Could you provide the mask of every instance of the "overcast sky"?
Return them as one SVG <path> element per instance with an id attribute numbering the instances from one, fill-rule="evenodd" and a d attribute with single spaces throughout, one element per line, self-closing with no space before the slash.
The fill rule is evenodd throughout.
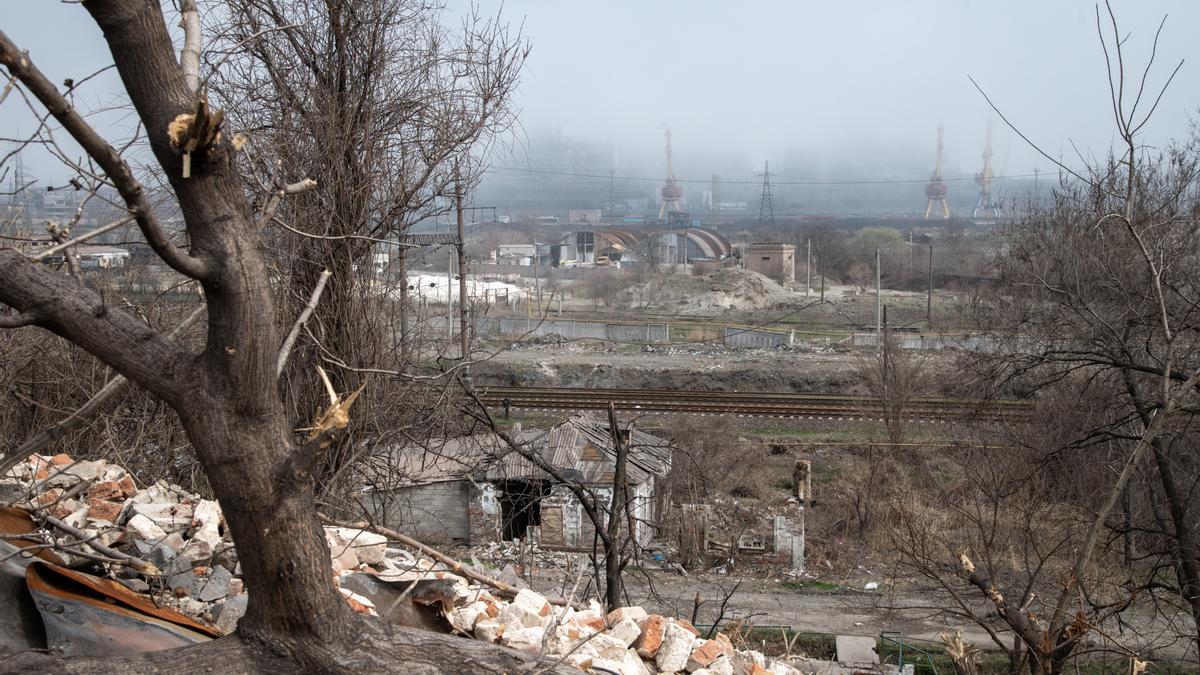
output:
<path id="1" fill-rule="evenodd" d="M 763 159 L 784 160 L 786 148 L 796 148 L 820 164 L 853 165 L 864 176 L 932 163 L 938 123 L 945 123 L 947 168 L 977 171 L 990 110 L 967 78 L 971 74 L 1012 121 L 1053 154 L 1073 152 L 1068 140 L 1099 153 L 1111 144 L 1111 115 L 1093 2 L 1081 0 L 860 0 L 837 2 L 822 0 L 610 0 L 606 2 L 503 0 L 504 13 L 523 27 L 533 49 L 519 95 L 529 133 L 550 124 L 566 135 L 638 147 L 661 148 L 663 130 L 670 126 L 679 159 L 713 148 L 739 148 L 757 167 Z M 1193 34 L 1200 21 L 1200 2 L 1189 0 L 1115 0 L 1120 29 L 1133 33 L 1127 48 L 1129 60 L 1143 65 L 1159 22 L 1169 14 L 1151 83 L 1160 83 L 1181 58 L 1187 60 L 1147 135 L 1155 140 L 1183 135 L 1200 100 L 1200 46 Z M 1021 172 L 1050 168 L 995 119 L 996 171 Z M 496 11 L 501 0 L 482 0 L 482 11 Z"/>
<path id="2" fill-rule="evenodd" d="M 503 0 L 504 16 L 523 27 L 532 49 L 519 95 L 523 126 L 531 138 L 551 127 L 566 137 L 595 141 L 617 150 L 615 160 L 660 154 L 664 129 L 671 127 L 679 164 L 703 177 L 732 167 L 708 165 L 719 155 L 748 170 L 767 159 L 787 165 L 807 161 L 818 174 L 850 172 L 855 177 L 890 177 L 931 167 L 938 124 L 946 125 L 946 173 L 977 171 L 987 119 L 995 119 L 995 172 L 1013 174 L 1052 168 L 999 123 L 967 78 L 972 75 L 1013 122 L 1053 154 L 1065 153 L 1076 164 L 1070 141 L 1089 152 L 1103 153 L 1113 141 L 1102 54 L 1096 35 L 1094 3 L 1082 0 L 858 0 L 852 1 L 780 0 Z M 1168 15 L 1150 85 L 1154 92 L 1179 59 L 1187 60 L 1146 134 L 1150 143 L 1184 135 L 1200 101 L 1200 42 L 1193 37 L 1200 20 L 1200 3 L 1193 0 L 1114 0 L 1121 30 L 1130 33 L 1126 57 L 1141 72 L 1160 19 Z M 1 27 L 56 81 L 81 76 L 110 60 L 99 33 L 80 5 L 36 0 L 3 0 Z M 119 84 L 110 71 L 80 95 L 80 108 L 118 101 Z M 0 107 L 0 136 L 29 133 L 32 123 L 12 98 Z M 26 162 L 39 174 L 51 164 L 29 152 Z M 129 117 L 109 115 L 100 124 L 129 128 Z M 484 14 L 500 10 L 501 0 L 476 0 Z M 469 0 L 451 0 L 446 20 L 463 11 Z"/>

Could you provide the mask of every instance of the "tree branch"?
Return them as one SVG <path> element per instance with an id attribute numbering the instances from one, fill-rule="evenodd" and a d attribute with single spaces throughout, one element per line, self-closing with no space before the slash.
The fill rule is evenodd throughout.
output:
<path id="1" fill-rule="evenodd" d="M 195 279 L 202 279 L 208 274 L 209 266 L 203 259 L 193 257 L 175 246 L 169 239 L 141 185 L 135 178 L 129 166 L 114 148 L 92 128 L 48 79 L 31 62 L 4 33 L 0 30 L 0 61 L 47 109 L 80 146 L 104 170 L 136 218 L 140 229 L 154 252 L 176 271 Z"/>
<path id="2" fill-rule="evenodd" d="M 182 394 L 178 386 L 190 356 L 188 352 L 140 320 L 118 309 L 109 307 L 101 296 L 70 278 L 29 260 L 14 249 L 0 249 L 0 301 L 36 319 L 35 323 L 71 341 L 165 401 L 172 402 Z"/>
<path id="3" fill-rule="evenodd" d="M 296 321 L 279 352 L 277 364 L 277 375 L 282 373 L 301 328 L 305 325 L 317 306 L 327 281 L 332 274 L 328 269 L 322 271 L 314 288 L 308 302 Z"/>
<path id="4" fill-rule="evenodd" d="M 125 376 L 118 374 L 111 379 L 94 395 L 78 409 L 57 423 L 38 432 L 0 461 L 0 476 L 4 475 L 15 465 L 91 419 L 107 402 L 125 389 L 129 382 Z M 203 305 L 198 307 L 165 336 L 170 339 L 174 339 L 201 316 L 205 309 Z"/>
<path id="5" fill-rule="evenodd" d="M 194 93 L 198 92 L 201 49 L 201 29 L 199 12 L 195 0 L 181 0 L 180 7 L 181 20 L 180 24 L 184 31 L 184 43 L 180 56 L 180 66 L 189 89 Z"/>

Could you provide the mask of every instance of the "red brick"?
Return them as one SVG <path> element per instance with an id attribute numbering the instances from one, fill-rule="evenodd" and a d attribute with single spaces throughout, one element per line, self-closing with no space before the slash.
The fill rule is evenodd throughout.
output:
<path id="1" fill-rule="evenodd" d="M 122 509 L 122 504 L 117 503 L 100 499 L 88 499 L 87 503 L 88 507 L 88 517 L 94 519 L 115 522 Z"/>
<path id="2" fill-rule="evenodd" d="M 120 498 L 124 496 L 122 490 L 116 481 L 105 481 L 96 484 L 87 490 L 87 496 L 89 499 L 108 500 Z"/>
<path id="3" fill-rule="evenodd" d="M 69 464 L 73 462 L 72 458 L 65 454 L 61 453 L 53 456 L 49 460 L 51 464 L 58 466 Z"/>
<path id="4" fill-rule="evenodd" d="M 728 636 L 723 633 L 717 633 L 715 640 L 722 645 L 722 653 L 731 658 L 734 656 L 735 652 L 734 646 Z"/>
<path id="5" fill-rule="evenodd" d="M 647 659 L 654 657 L 661 646 L 664 633 L 668 620 L 663 616 L 655 614 L 647 617 L 641 624 L 641 634 L 632 647 L 637 650 L 639 655 Z"/>
<path id="6" fill-rule="evenodd" d="M 706 667 L 723 654 L 723 645 L 719 642 L 715 640 L 707 640 L 702 644 L 693 650 L 689 658 L 688 668 L 692 670 Z"/>
<path id="7" fill-rule="evenodd" d="M 690 632 L 695 636 L 698 637 L 700 636 L 700 631 L 686 619 L 678 618 L 673 621 Z"/>
<path id="8" fill-rule="evenodd" d="M 63 490 L 59 488 L 53 488 L 35 497 L 32 501 L 34 506 L 44 508 L 58 501 L 63 494 Z"/>
<path id="9" fill-rule="evenodd" d="M 117 485 L 121 491 L 123 497 L 128 498 L 133 496 L 137 491 L 136 485 L 131 476 L 127 474 L 117 481 Z"/>

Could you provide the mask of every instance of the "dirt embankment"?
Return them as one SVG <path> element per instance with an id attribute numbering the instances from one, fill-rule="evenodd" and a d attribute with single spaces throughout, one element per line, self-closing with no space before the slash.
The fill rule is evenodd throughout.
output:
<path id="1" fill-rule="evenodd" d="M 689 350 L 677 348 L 655 347 L 633 352 L 580 345 L 558 346 L 545 345 L 525 347 L 502 352 L 490 360 L 471 367 L 476 383 L 506 386 L 545 386 L 595 388 L 634 388 L 777 392 L 782 393 L 867 394 L 863 378 L 858 372 L 862 357 L 855 354 L 824 351 L 774 350 Z M 928 395 L 941 395 L 942 391 L 930 390 Z M 945 378 L 930 378 L 934 383 Z"/>

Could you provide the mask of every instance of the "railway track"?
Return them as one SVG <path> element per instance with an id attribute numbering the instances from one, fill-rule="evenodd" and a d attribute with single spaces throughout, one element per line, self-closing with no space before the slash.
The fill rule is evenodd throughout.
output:
<path id="1" fill-rule="evenodd" d="M 629 411 L 818 419 L 863 420 L 881 419 L 885 412 L 877 398 L 867 396 L 703 391 L 659 389 L 597 389 L 489 386 L 481 389 L 481 399 L 490 406 L 532 410 L 603 410 L 613 401 L 619 410 Z M 1023 422 L 1028 420 L 1033 408 L 1032 402 L 1011 400 L 991 401 L 939 398 L 921 398 L 908 401 L 903 408 L 904 417 L 912 421 L 935 422 L 964 421 Z"/>

